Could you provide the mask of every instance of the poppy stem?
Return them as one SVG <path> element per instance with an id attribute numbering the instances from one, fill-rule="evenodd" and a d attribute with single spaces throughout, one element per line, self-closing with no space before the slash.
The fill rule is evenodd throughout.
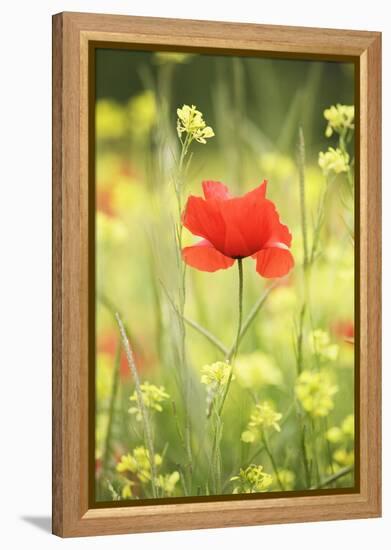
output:
<path id="1" fill-rule="evenodd" d="M 242 328 L 243 306 L 243 261 L 240 257 L 238 260 L 239 286 L 238 301 L 238 325 L 235 344 L 234 352 L 232 357 L 233 361 L 236 357 L 238 350 L 241 332 Z"/>
<path id="2" fill-rule="evenodd" d="M 230 372 L 226 386 L 223 394 L 218 412 L 218 415 L 221 416 L 226 399 L 231 383 L 233 375 L 233 363 L 236 357 L 239 345 L 241 334 L 242 328 L 243 306 L 243 269 L 242 258 L 240 258 L 236 261 L 238 261 L 239 284 L 238 301 L 238 326 L 235 341 L 231 351 L 227 354 L 226 359 L 230 364 Z"/>

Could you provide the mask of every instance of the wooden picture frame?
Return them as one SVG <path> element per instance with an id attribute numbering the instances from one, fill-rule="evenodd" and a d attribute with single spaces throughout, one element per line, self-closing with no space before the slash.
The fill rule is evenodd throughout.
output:
<path id="1" fill-rule="evenodd" d="M 381 512 L 381 197 L 381 34 L 376 32 L 288 27 L 74 13 L 63 13 L 53 16 L 53 533 L 63 537 L 238 526 L 294 522 L 379 517 Z M 312 495 L 300 496 L 148 505 L 133 507 L 92 508 L 89 503 L 88 477 L 90 458 L 88 429 L 89 375 L 88 307 L 94 291 L 88 285 L 88 262 L 91 254 L 88 206 L 90 193 L 89 184 L 89 101 L 88 86 L 90 45 L 104 42 L 159 46 L 170 49 L 191 47 L 226 51 L 263 52 L 268 55 L 330 59 L 345 56 L 356 63 L 360 127 L 359 150 L 359 247 L 360 285 L 359 292 L 360 318 L 358 350 L 359 354 L 359 489 L 345 494 Z"/>

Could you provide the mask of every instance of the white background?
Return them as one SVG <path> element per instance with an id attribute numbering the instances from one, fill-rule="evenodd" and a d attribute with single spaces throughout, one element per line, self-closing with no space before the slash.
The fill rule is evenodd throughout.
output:
<path id="1" fill-rule="evenodd" d="M 81 1 L 32 1 L 10 0 L 1 7 L 0 58 L 0 253 L 0 408 L 0 539 L 2 548 L 108 548 L 153 548 L 164 549 L 212 547 L 219 545 L 254 548 L 285 549 L 376 548 L 390 548 L 391 521 L 390 444 L 390 345 L 387 341 L 390 318 L 390 255 L 391 217 L 386 213 L 391 201 L 390 192 L 391 180 L 388 160 L 390 148 L 390 78 L 391 56 L 389 28 L 385 0 L 372 0 L 368 3 L 333 0 L 307 1 L 301 0 L 273 1 L 241 0 L 237 2 L 198 0 Z M 384 445 L 384 519 L 215 530 L 62 540 L 50 535 L 51 487 L 51 128 L 51 14 L 64 10 L 294 25 L 374 30 L 383 31 L 384 87 L 384 229 Z"/>

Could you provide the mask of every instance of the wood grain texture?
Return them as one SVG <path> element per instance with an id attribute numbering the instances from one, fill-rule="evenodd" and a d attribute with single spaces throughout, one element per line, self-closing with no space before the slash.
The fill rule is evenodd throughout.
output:
<path id="1" fill-rule="evenodd" d="M 87 14 L 65 13 L 53 16 L 53 532 L 60 536 L 78 536 L 166 530 L 223 527 L 272 523 L 375 517 L 381 514 L 380 347 L 381 206 L 381 150 L 380 111 L 381 33 L 163 19 Z M 132 45 L 209 48 L 220 51 L 264 52 L 304 56 L 319 55 L 329 57 L 342 54 L 360 62 L 360 166 L 360 393 L 359 413 L 360 425 L 360 493 L 354 494 L 297 496 L 288 498 L 153 505 L 132 507 L 88 509 L 88 298 L 88 46 L 90 41 L 119 42 Z"/>

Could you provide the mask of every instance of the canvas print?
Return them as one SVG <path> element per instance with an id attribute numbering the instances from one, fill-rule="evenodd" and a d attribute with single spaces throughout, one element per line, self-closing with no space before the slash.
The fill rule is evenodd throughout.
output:
<path id="1" fill-rule="evenodd" d="M 357 376 L 355 333 L 357 273 L 355 266 L 355 223 L 357 188 L 355 173 L 355 71 L 353 63 L 175 51 L 149 51 L 104 47 L 96 49 L 94 78 L 94 201 L 95 263 L 92 274 L 95 287 L 93 380 L 94 502 L 127 505 L 179 499 L 240 498 L 354 490 L 357 482 L 355 443 Z"/>

